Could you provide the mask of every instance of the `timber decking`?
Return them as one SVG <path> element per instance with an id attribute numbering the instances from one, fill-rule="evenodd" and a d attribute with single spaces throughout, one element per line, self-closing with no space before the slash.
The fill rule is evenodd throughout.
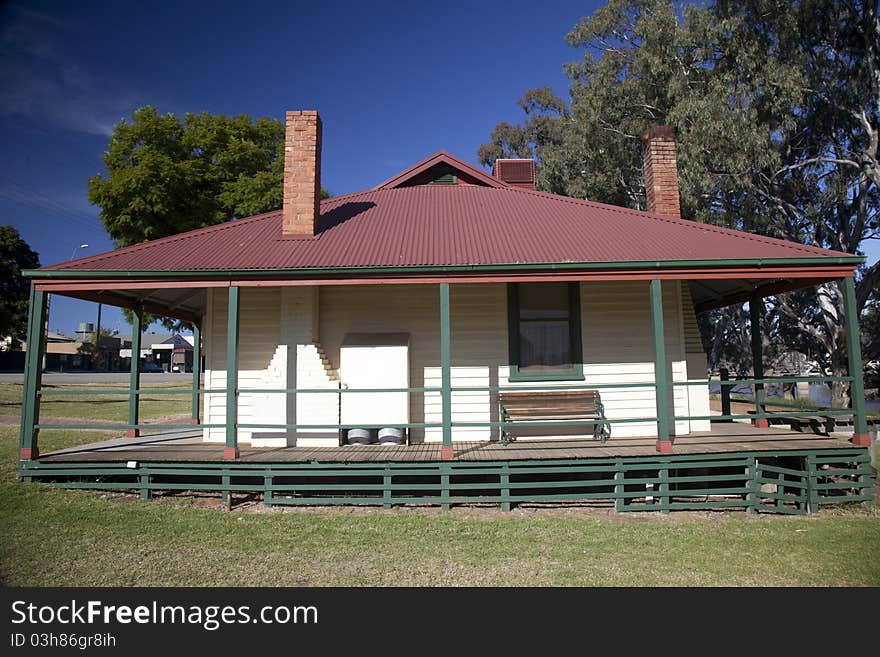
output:
<path id="1" fill-rule="evenodd" d="M 216 443 L 203 443 L 200 430 L 156 434 L 137 438 L 122 438 L 60 450 L 43 455 L 37 459 L 40 463 L 137 461 L 142 462 L 222 462 L 224 445 Z M 604 444 L 585 438 L 574 440 L 521 440 L 505 446 L 495 442 L 454 442 L 454 461 L 504 461 L 642 457 L 658 456 L 655 438 L 612 439 Z M 674 439 L 674 453 L 680 455 L 715 454 L 750 452 L 810 451 L 853 447 L 845 440 L 775 428 L 757 429 L 742 423 L 714 423 L 711 432 L 682 436 Z M 281 447 L 240 447 L 240 463 L 315 463 L 434 462 L 441 461 L 441 443 L 428 443 L 407 446 Z"/>

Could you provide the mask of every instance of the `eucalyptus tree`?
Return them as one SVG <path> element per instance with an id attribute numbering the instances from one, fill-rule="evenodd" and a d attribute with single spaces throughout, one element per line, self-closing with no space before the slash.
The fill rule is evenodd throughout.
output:
<path id="1" fill-rule="evenodd" d="M 582 56 L 564 66 L 569 82 L 568 100 L 546 87 L 527 91 L 519 103 L 526 116 L 520 124 L 499 123 L 478 153 L 485 165 L 500 157 L 536 157 L 539 187 L 548 191 L 641 209 L 645 206 L 639 135 L 654 124 L 671 124 L 678 138 L 682 213 L 686 218 L 760 233 L 858 255 L 866 240 L 878 239 L 878 207 L 880 111 L 880 33 L 876 4 L 865 0 L 719 0 L 704 6 L 678 5 L 662 0 L 612 0 L 573 27 L 565 38 Z M 826 374 L 843 375 L 846 369 L 842 295 L 836 283 L 768 300 L 768 329 L 790 349 L 811 349 Z M 716 342 L 744 316 L 734 309 L 714 314 L 718 322 L 704 322 L 704 343 Z M 880 264 L 862 268 L 856 285 L 859 311 L 877 294 Z M 834 386 L 834 402 L 845 404 L 845 386 Z"/>

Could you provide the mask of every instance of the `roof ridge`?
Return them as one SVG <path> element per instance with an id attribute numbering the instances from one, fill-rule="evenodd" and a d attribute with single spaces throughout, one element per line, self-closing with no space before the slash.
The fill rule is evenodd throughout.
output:
<path id="1" fill-rule="evenodd" d="M 331 197 L 326 199 L 321 199 L 320 203 L 322 204 L 328 203 L 332 203 L 344 199 L 351 197 L 360 196 L 378 190 L 371 189 L 367 189 L 338 196 Z"/>
<path id="2" fill-rule="evenodd" d="M 494 188 L 504 188 L 509 187 L 507 183 L 490 175 L 484 171 L 444 150 L 440 150 L 387 179 L 369 191 L 377 191 L 397 188 L 402 184 L 439 163 L 444 162 L 481 181 Z"/>
<path id="3" fill-rule="evenodd" d="M 42 269 L 71 269 L 70 265 L 81 263 L 99 261 L 108 257 L 137 252 L 145 248 L 151 248 L 157 245 L 171 243 L 203 234 L 207 234 L 248 224 L 273 217 L 281 212 L 281 209 L 237 219 L 230 219 L 220 223 L 171 235 L 108 251 L 79 259 L 47 266 Z"/>
<path id="4" fill-rule="evenodd" d="M 645 219 L 651 219 L 674 225 L 682 225 L 689 228 L 694 228 L 754 241 L 812 253 L 819 251 L 825 254 L 831 253 L 849 256 L 853 254 L 823 248 L 783 239 L 715 225 L 684 218 L 675 218 L 625 207 L 551 193 L 512 186 L 509 186 L 502 191 L 513 191 L 542 197 L 561 202 L 568 202 L 579 205 L 584 205 L 635 216 Z"/>

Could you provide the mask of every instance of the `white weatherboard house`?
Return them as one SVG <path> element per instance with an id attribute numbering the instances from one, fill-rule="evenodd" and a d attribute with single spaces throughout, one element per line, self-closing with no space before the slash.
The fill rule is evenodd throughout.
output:
<path id="1" fill-rule="evenodd" d="M 321 123 L 316 111 L 287 112 L 283 209 L 33 271 L 32 330 L 42 325 L 46 293 L 58 293 L 191 321 L 205 364 L 203 382 L 197 367 L 193 383 L 193 422 L 204 426 L 179 444 L 167 441 L 137 456 L 152 463 L 239 463 L 242 470 L 261 463 L 270 482 L 272 463 L 380 463 L 384 468 L 386 505 L 396 499 L 393 468 L 409 462 L 435 463 L 445 496 L 456 479 L 451 467 L 482 459 L 503 504 L 514 499 L 507 468 L 514 460 L 567 459 L 574 466 L 589 458 L 616 458 L 615 472 L 625 477 L 627 458 L 654 458 L 658 455 L 721 453 L 754 460 L 732 468 L 749 474 L 750 487 L 763 476 L 746 440 L 720 433 L 710 420 L 706 362 L 695 317 L 705 310 L 748 301 L 754 326 L 758 326 L 763 297 L 839 279 L 848 307 L 850 371 L 861 371 L 852 276 L 864 258 L 700 223 L 680 218 L 674 137 L 668 128 L 653 128 L 643 136 L 648 211 L 638 211 L 536 191 L 532 160 L 497 160 L 492 175 L 441 151 L 370 189 L 320 201 Z M 22 467 L 31 472 L 60 460 L 61 456 L 38 457 L 39 365 L 31 361 L 22 430 Z M 851 379 L 856 406 L 850 411 L 855 447 L 869 444 L 859 376 Z M 756 429 L 767 429 L 759 335 L 755 335 Z M 129 434 L 148 428 L 138 420 L 138 371 L 133 363 Z M 761 454 L 778 454 L 781 437 L 761 434 Z M 139 480 L 143 491 L 160 475 L 150 470 Z M 620 503 L 630 495 L 621 483 L 614 494 Z M 810 444 L 810 449 L 833 449 L 840 444 Z"/>

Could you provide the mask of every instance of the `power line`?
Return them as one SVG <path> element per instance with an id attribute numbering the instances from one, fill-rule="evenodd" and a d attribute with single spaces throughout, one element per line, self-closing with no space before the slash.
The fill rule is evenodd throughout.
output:
<path id="1" fill-rule="evenodd" d="M 14 203 L 44 212 L 53 217 L 74 221 L 84 227 L 104 232 L 103 226 L 99 219 L 82 211 L 63 204 L 41 192 L 29 188 L 9 179 L 0 179 L 5 187 L 0 189 L 0 199 L 4 199 Z"/>

